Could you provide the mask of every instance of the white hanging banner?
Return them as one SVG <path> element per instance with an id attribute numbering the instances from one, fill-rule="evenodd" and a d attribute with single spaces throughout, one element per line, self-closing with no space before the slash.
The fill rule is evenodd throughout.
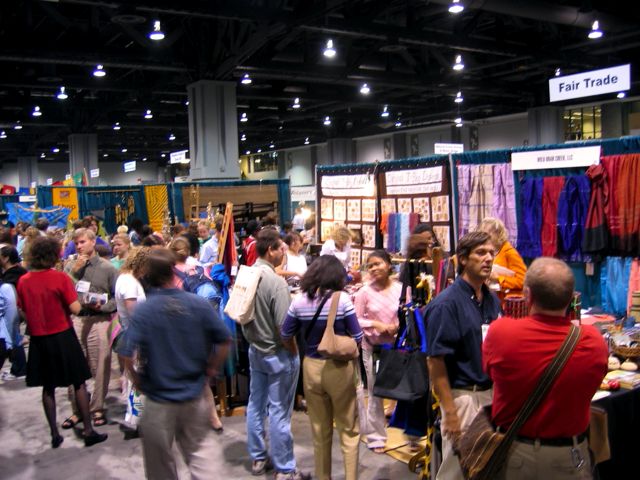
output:
<path id="1" fill-rule="evenodd" d="M 98 178 L 100 174 L 100 169 L 98 168 L 94 169 L 91 169 L 90 172 L 90 177 L 93 178 Z"/>
<path id="2" fill-rule="evenodd" d="M 53 179 L 51 178 L 47 178 L 46 181 L 46 185 L 50 186 L 51 185 L 53 184 Z"/>
<path id="3" fill-rule="evenodd" d="M 352 175 L 322 175 L 321 188 L 322 196 L 329 196 L 333 197 L 337 196 L 352 197 L 369 197 L 373 196 L 375 191 L 374 186 L 374 176 L 370 174 L 356 174 Z"/>
<path id="4" fill-rule="evenodd" d="M 398 195 L 441 192 L 442 186 L 442 178 L 443 166 L 432 167 L 419 169 L 389 171 L 385 173 L 386 195 Z"/>
<path id="5" fill-rule="evenodd" d="M 136 161 L 128 161 L 130 162 L 125 162 L 123 165 L 123 169 L 125 173 L 130 172 L 132 172 L 136 170 Z"/>
<path id="6" fill-rule="evenodd" d="M 452 143 L 434 143 L 434 154 L 438 154 L 464 153 L 464 144 Z"/>
<path id="7" fill-rule="evenodd" d="M 290 188 L 291 192 L 291 202 L 316 201 L 316 186 L 297 186 Z"/>
<path id="8" fill-rule="evenodd" d="M 588 146 L 590 147 L 569 148 L 549 150 L 518 152 L 511 153 L 512 171 L 558 168 L 564 168 L 587 167 L 592 165 L 599 164 L 601 146 Z"/>
<path id="9" fill-rule="evenodd" d="M 550 102 L 562 101 L 565 100 L 625 91 L 630 90 L 630 81 L 631 75 L 630 64 L 564 76 L 549 79 L 549 92 Z"/>

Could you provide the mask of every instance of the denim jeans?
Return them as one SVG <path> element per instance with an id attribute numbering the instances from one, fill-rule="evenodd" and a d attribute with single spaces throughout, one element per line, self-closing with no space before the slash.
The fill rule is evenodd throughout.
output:
<path id="1" fill-rule="evenodd" d="M 265 421 L 268 416 L 269 424 L 269 438 L 272 462 L 276 471 L 286 473 L 296 470 L 296 464 L 293 449 L 293 439 L 290 426 L 295 393 L 300 365 L 300 358 L 283 349 L 275 354 L 266 355 L 261 353 L 251 346 L 249 350 L 250 374 L 250 394 L 247 409 L 247 423 L 248 445 L 249 454 L 253 460 L 265 460 L 268 454 L 265 442 Z"/>

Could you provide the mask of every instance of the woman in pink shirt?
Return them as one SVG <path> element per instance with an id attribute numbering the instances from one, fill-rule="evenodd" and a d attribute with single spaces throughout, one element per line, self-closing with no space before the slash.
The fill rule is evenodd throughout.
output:
<path id="1" fill-rule="evenodd" d="M 391 278 L 392 268 L 390 255 L 384 250 L 375 250 L 369 256 L 366 264 L 370 282 L 358 291 L 355 298 L 355 311 L 364 333 L 364 339 L 362 343 L 362 357 L 366 372 L 368 395 L 369 399 L 366 411 L 366 420 L 360 424 L 366 425 L 366 431 L 361 433 L 367 435 L 367 447 L 376 453 L 383 453 L 386 440 L 386 433 L 385 426 L 386 422 L 382 398 L 373 397 L 373 388 L 375 381 L 375 365 L 377 360 L 379 347 L 385 344 L 393 344 L 399 325 L 397 312 L 402 286 L 399 282 Z M 365 411 L 361 405 L 360 411 Z"/>

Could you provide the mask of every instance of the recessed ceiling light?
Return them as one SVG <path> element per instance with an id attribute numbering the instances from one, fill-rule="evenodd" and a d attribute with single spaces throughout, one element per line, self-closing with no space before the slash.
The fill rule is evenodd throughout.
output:
<path id="1" fill-rule="evenodd" d="M 363 95 L 370 95 L 368 94 L 372 91 L 371 90 L 367 83 L 365 83 L 361 86 L 360 91 L 360 93 Z"/>
<path id="2" fill-rule="evenodd" d="M 380 115 L 381 117 L 385 118 L 389 117 L 389 114 L 388 107 L 389 106 L 385 105 Z"/>
<path id="3" fill-rule="evenodd" d="M 121 151 L 123 153 L 127 153 L 128 149 L 126 148 L 122 148 Z"/>
<path id="4" fill-rule="evenodd" d="M 592 28 L 588 35 L 589 40 L 590 39 L 597 39 L 602 37 L 604 33 L 600 30 L 599 25 L 599 21 L 595 20 L 592 25 Z"/>
<path id="5" fill-rule="evenodd" d="M 243 133 L 241 136 L 240 140 L 242 141 L 246 141 L 246 135 Z"/>
<path id="6" fill-rule="evenodd" d="M 326 116 L 323 123 L 326 126 L 330 126 L 331 124 L 331 120 L 329 116 Z"/>
<path id="7" fill-rule="evenodd" d="M 453 14 L 457 14 L 462 12 L 464 9 L 464 5 L 459 1 L 461 0 L 452 0 L 451 4 L 449 6 L 448 11 Z"/>
<path id="8" fill-rule="evenodd" d="M 45 152 L 44 154 L 43 152 L 40 156 L 40 158 L 44 158 L 42 159 L 46 158 Z"/>
<path id="9" fill-rule="evenodd" d="M 457 117 L 459 118 L 455 118 L 454 122 L 456 127 L 462 127 L 463 123 L 463 122 L 461 117 Z"/>
<path id="10" fill-rule="evenodd" d="M 16 122 L 13 128 L 15 129 L 13 130 L 20 130 L 24 127 L 22 126 L 20 121 L 16 121 Z"/>
<path id="11" fill-rule="evenodd" d="M 103 156 L 103 158 L 106 158 L 110 155 L 108 153 L 104 153 Z"/>
<path id="12" fill-rule="evenodd" d="M 168 138 L 170 141 L 174 141 L 176 138 L 174 134 L 172 133 L 171 133 Z"/>
<path id="13" fill-rule="evenodd" d="M 160 41 L 164 39 L 166 35 L 162 32 L 161 27 L 161 23 L 158 19 L 154 21 L 153 30 L 150 32 L 149 37 L 150 39 L 156 41 Z"/>
<path id="14" fill-rule="evenodd" d="M 292 107 L 294 109 L 299 109 L 301 107 L 300 102 L 300 100 L 297 96 L 294 100 Z"/>
<path id="15" fill-rule="evenodd" d="M 621 99 L 626 97 L 626 93 L 624 92 L 620 92 L 617 94 L 617 98 Z"/>
<path id="16" fill-rule="evenodd" d="M 462 71 L 460 70 L 464 69 L 464 64 L 461 55 L 457 55 L 455 59 L 455 63 L 452 68 L 457 71 Z"/>
<path id="17" fill-rule="evenodd" d="M 52 148 L 52 152 L 55 153 L 59 153 L 60 151 L 61 150 L 57 147 L 53 147 L 55 148 Z"/>
<path id="18" fill-rule="evenodd" d="M 64 100 L 68 98 L 68 96 L 65 91 L 65 87 L 63 86 L 61 86 L 58 95 L 57 93 L 57 98 L 60 100 Z"/>
<path id="19" fill-rule="evenodd" d="M 94 70 L 93 72 L 93 76 L 98 77 L 103 77 L 106 75 L 106 71 L 104 70 L 104 66 L 100 64 L 98 64 Z"/>
<path id="20" fill-rule="evenodd" d="M 402 121 L 401 123 L 400 119 L 398 119 L 395 124 L 396 129 L 397 128 L 400 128 L 402 125 Z"/>
<path id="21" fill-rule="evenodd" d="M 117 130 L 116 131 L 121 129 L 121 127 L 119 122 L 116 122 L 113 126 L 113 130 Z"/>
<path id="22" fill-rule="evenodd" d="M 269 148 L 273 149 L 274 147 L 275 149 L 275 145 L 272 141 L 269 146 Z"/>
<path id="23" fill-rule="evenodd" d="M 257 153 L 261 153 L 262 151 L 263 150 L 259 149 L 258 148 Z"/>
<path id="24" fill-rule="evenodd" d="M 332 39 L 328 39 L 330 40 L 327 40 L 326 46 L 323 52 L 323 55 L 328 58 L 331 59 L 335 57 L 336 53 Z"/>
<path id="25" fill-rule="evenodd" d="M 464 99 L 461 91 L 458 91 L 454 100 L 455 103 L 462 103 Z"/>
<path id="26" fill-rule="evenodd" d="M 40 117 L 42 114 L 42 113 L 39 106 L 35 106 L 33 111 L 32 112 L 32 116 L 36 117 Z"/>
<path id="27" fill-rule="evenodd" d="M 189 101 L 187 101 L 189 100 L 185 101 L 185 106 L 189 106 Z"/>
<path id="28" fill-rule="evenodd" d="M 310 143 L 309 138 L 310 137 L 306 137 L 304 143 L 306 145 L 308 145 Z"/>
<path id="29" fill-rule="evenodd" d="M 247 122 L 248 120 L 247 113 L 245 112 L 243 112 L 240 119 L 240 122 Z"/>
<path id="30" fill-rule="evenodd" d="M 561 75 L 562 74 L 561 70 L 562 69 L 558 67 L 558 68 L 555 69 L 555 75 L 556 77 Z"/>
<path id="31" fill-rule="evenodd" d="M 153 114 L 152 114 L 151 110 L 147 109 L 145 114 L 144 117 L 146 119 L 151 119 L 153 118 Z"/>
<path id="32" fill-rule="evenodd" d="M 143 157 L 142 161 L 145 162 L 147 161 L 147 157 Z"/>
<path id="33" fill-rule="evenodd" d="M 252 79 L 251 79 L 249 74 L 247 73 L 242 77 L 241 82 L 242 84 L 247 85 L 251 84 L 252 83 Z"/>
<path id="34" fill-rule="evenodd" d="M 248 149 L 245 153 L 247 154 L 245 155 L 248 155 L 252 152 L 249 150 Z"/>
<path id="35" fill-rule="evenodd" d="M 7 137 L 7 135 L 5 131 L 4 130 L 0 132 L 0 139 L 6 139 Z"/>

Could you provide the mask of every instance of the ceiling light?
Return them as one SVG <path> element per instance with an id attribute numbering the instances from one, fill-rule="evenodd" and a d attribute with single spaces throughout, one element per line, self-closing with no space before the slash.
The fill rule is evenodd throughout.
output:
<path id="1" fill-rule="evenodd" d="M 274 141 L 272 141 L 269 146 L 269 148 L 273 149 L 274 147 L 275 149 L 275 144 L 272 142 Z"/>
<path id="2" fill-rule="evenodd" d="M 103 158 L 106 158 L 110 155 L 108 153 L 104 153 L 103 156 Z"/>
<path id="3" fill-rule="evenodd" d="M 189 101 L 187 101 L 189 100 L 185 101 L 185 106 L 189 106 Z"/>
<path id="4" fill-rule="evenodd" d="M 300 102 L 300 100 L 297 96 L 294 100 L 292 107 L 294 109 L 299 109 L 301 107 Z"/>
<path id="5" fill-rule="evenodd" d="M 262 151 L 263 150 L 259 149 L 258 148 L 257 153 L 261 153 Z"/>
<path id="6" fill-rule="evenodd" d="M 171 133 L 168 138 L 170 141 L 174 141 L 176 138 L 174 134 L 172 133 Z"/>
<path id="7" fill-rule="evenodd" d="M 326 116 L 323 123 L 326 126 L 330 126 L 331 124 L 331 120 L 329 116 Z"/>
<path id="8" fill-rule="evenodd" d="M 560 68 L 559 67 L 555 69 L 555 75 L 556 77 L 561 75 L 562 73 Z"/>
<path id="9" fill-rule="evenodd" d="M 7 135 L 5 131 L 4 130 L 0 132 L 0 139 L 6 139 L 7 137 Z"/>
<path id="10" fill-rule="evenodd" d="M 20 121 L 16 121 L 16 123 L 13 128 L 15 129 L 13 130 L 20 130 L 24 127 L 22 126 Z"/>
<path id="11" fill-rule="evenodd" d="M 383 110 L 380 115 L 381 117 L 385 118 L 389 117 L 388 107 L 386 104 L 383 108 Z"/>
<path id="12" fill-rule="evenodd" d="M 364 83 L 361 87 L 360 89 L 360 93 L 363 95 L 368 95 L 371 91 L 371 90 L 367 83 Z"/>
<path id="13" fill-rule="evenodd" d="M 247 114 L 243 112 L 240 119 L 240 122 L 247 122 L 248 120 Z"/>
<path id="14" fill-rule="evenodd" d="M 152 40 L 156 41 L 160 41 L 164 39 L 166 35 L 162 32 L 161 27 L 161 22 L 157 19 L 154 23 L 152 32 L 150 32 L 149 37 Z"/>
<path id="15" fill-rule="evenodd" d="M 400 119 L 398 119 L 395 124 L 395 127 L 398 128 L 402 126 L 402 121 L 401 123 Z"/>
<path id="16" fill-rule="evenodd" d="M 597 39 L 602 37 L 604 33 L 600 30 L 599 25 L 599 21 L 595 20 L 592 25 L 592 28 L 588 35 L 589 40 L 590 39 Z"/>
<path id="17" fill-rule="evenodd" d="M 336 51 L 334 47 L 333 40 L 329 39 L 326 44 L 326 47 L 323 52 L 323 55 L 328 58 L 334 58 L 336 54 Z"/>
<path id="18" fill-rule="evenodd" d="M 40 158 L 44 158 L 42 159 L 46 158 L 45 152 L 44 154 L 43 152 L 40 156 Z"/>
<path id="19" fill-rule="evenodd" d="M 59 153 L 60 151 L 61 150 L 57 147 L 53 147 L 55 148 L 52 148 L 52 152 L 55 153 Z"/>
<path id="20" fill-rule="evenodd" d="M 240 140 L 242 141 L 246 141 L 246 135 L 243 133 L 241 136 Z"/>
<path id="21" fill-rule="evenodd" d="M 68 98 L 68 96 L 65 91 L 65 87 L 63 86 L 61 86 L 58 95 L 57 93 L 57 98 L 60 100 L 64 100 Z"/>
<path id="22" fill-rule="evenodd" d="M 126 148 L 122 148 L 121 151 L 121 153 L 127 153 L 128 149 Z"/>
<path id="23" fill-rule="evenodd" d="M 248 149 L 245 153 L 247 154 L 245 155 L 248 155 L 252 152 L 249 150 Z"/>
<path id="24" fill-rule="evenodd" d="M 162 157 L 160 158 L 165 158 L 166 156 L 165 152 L 164 154 L 163 152 L 160 156 Z"/>
<path id="25" fill-rule="evenodd" d="M 457 14 L 462 12 L 464 9 L 464 5 L 460 3 L 460 0 L 452 0 L 452 2 L 449 6 L 448 11 L 453 14 Z"/>
<path id="26" fill-rule="evenodd" d="M 153 118 L 153 114 L 152 114 L 151 110 L 146 110 L 146 112 L 144 116 L 145 119 L 151 119 Z"/>
<path id="27" fill-rule="evenodd" d="M 458 91 L 454 100 L 455 103 L 462 103 L 464 99 L 461 91 Z"/>
<path id="28" fill-rule="evenodd" d="M 308 145 L 310 143 L 309 138 L 310 137 L 306 137 L 304 143 L 306 145 Z"/>
<path id="29" fill-rule="evenodd" d="M 457 71 L 462 71 L 460 70 L 464 69 L 464 64 L 462 60 L 462 56 L 461 55 L 457 55 L 455 59 L 455 63 L 452 68 Z"/>
<path id="30" fill-rule="evenodd" d="M 116 122 L 113 126 L 113 130 L 117 130 L 116 131 L 121 129 L 121 127 L 119 122 Z"/>
<path id="31" fill-rule="evenodd" d="M 145 162 L 147 161 L 147 157 L 143 157 L 142 161 Z"/>
<path id="32" fill-rule="evenodd" d="M 104 70 L 104 66 L 100 64 L 98 64 L 93 72 L 93 76 L 98 77 L 103 77 L 106 75 L 106 71 Z"/>
<path id="33" fill-rule="evenodd" d="M 617 94 L 617 98 L 621 99 L 626 97 L 626 93 L 624 92 L 620 92 Z"/>
<path id="34" fill-rule="evenodd" d="M 455 126 L 457 127 L 461 127 L 463 126 L 463 122 L 461 117 L 459 117 L 454 120 L 455 122 Z"/>
<path id="35" fill-rule="evenodd" d="M 241 82 L 242 84 L 247 85 L 251 84 L 252 83 L 252 79 L 250 77 L 248 73 L 247 73 L 242 77 Z"/>
<path id="36" fill-rule="evenodd" d="M 283 130 L 284 126 L 283 128 L 283 125 L 279 125 L 278 130 Z"/>
<path id="37" fill-rule="evenodd" d="M 40 117 L 42 114 L 42 113 L 39 106 L 35 106 L 33 111 L 32 112 L 32 116 L 36 117 Z"/>

